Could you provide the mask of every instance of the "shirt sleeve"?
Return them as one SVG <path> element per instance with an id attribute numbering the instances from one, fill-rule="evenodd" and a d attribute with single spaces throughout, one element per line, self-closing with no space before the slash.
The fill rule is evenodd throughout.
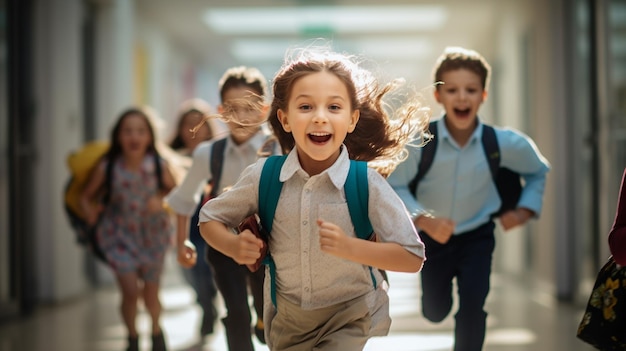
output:
<path id="1" fill-rule="evenodd" d="M 379 240 L 383 242 L 394 242 L 399 244 L 412 253 L 420 257 L 425 258 L 425 254 L 424 245 L 419 236 L 411 218 L 401 199 L 394 193 L 392 188 L 382 176 L 372 169 L 368 169 L 369 199 L 368 214 L 374 230 Z"/>
<path id="2" fill-rule="evenodd" d="M 392 188 L 402 201 L 410 214 L 411 218 L 415 218 L 423 213 L 427 212 L 424 206 L 416 200 L 416 194 L 410 193 L 409 184 L 416 176 L 421 155 L 421 147 L 407 147 L 408 157 L 396 167 L 396 169 L 391 173 L 387 179 Z"/>
<path id="3" fill-rule="evenodd" d="M 524 185 L 518 206 L 532 210 L 538 218 L 543 205 L 543 198 L 547 174 L 550 169 L 550 165 L 546 158 L 542 155 L 537 147 L 531 138 L 518 131 L 510 129 L 506 129 L 498 131 L 498 140 L 500 145 L 501 155 L 501 167 L 505 167 L 520 174 L 524 182 Z"/>
<path id="4" fill-rule="evenodd" d="M 204 142 L 197 146 L 192 155 L 192 164 L 181 184 L 172 190 L 165 199 L 171 209 L 178 214 L 188 215 L 189 216 L 193 215 L 198 204 L 204 187 L 206 183 L 212 176 L 210 172 L 209 161 L 212 146 L 212 142 Z"/>
<path id="5" fill-rule="evenodd" d="M 210 200 L 202 207 L 199 217 L 199 222 L 218 221 L 230 227 L 237 227 L 242 220 L 258 211 L 258 193 L 260 176 L 265 159 L 260 159 L 255 163 L 245 168 L 239 180 L 228 190 L 222 193 L 217 197 Z"/>
<path id="6" fill-rule="evenodd" d="M 621 183 L 620 190 L 614 223 L 608 238 L 610 250 L 616 262 L 622 266 L 626 266 L 626 169 L 625 167 Z"/>

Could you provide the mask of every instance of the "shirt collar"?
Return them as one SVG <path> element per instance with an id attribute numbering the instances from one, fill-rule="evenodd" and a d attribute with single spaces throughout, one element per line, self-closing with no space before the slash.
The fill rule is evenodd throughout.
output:
<path id="1" fill-rule="evenodd" d="M 350 165 L 350 159 L 345 145 L 342 145 L 339 157 L 332 166 L 325 170 L 322 174 L 327 174 L 330 180 L 337 189 L 342 189 L 346 180 Z M 288 155 L 282 168 L 279 179 L 282 183 L 293 177 L 298 171 L 305 175 L 305 171 L 301 168 L 298 157 L 296 147 L 288 154 Z"/>
<path id="2" fill-rule="evenodd" d="M 256 151 L 260 150 L 267 137 L 263 130 L 258 131 L 253 137 L 246 142 L 240 145 L 238 145 L 235 143 L 230 135 L 227 139 L 227 143 L 226 148 L 231 149 L 242 148 L 244 147 L 251 148 Z"/>
<path id="3" fill-rule="evenodd" d="M 447 140 L 455 145 L 456 143 L 450 134 L 447 128 L 445 122 L 444 124 L 445 115 L 438 120 L 437 126 L 438 130 L 437 131 L 439 136 L 441 140 Z M 477 126 L 469 140 L 468 144 L 476 141 L 481 139 L 483 130 L 483 124 L 478 116 L 476 118 Z"/>

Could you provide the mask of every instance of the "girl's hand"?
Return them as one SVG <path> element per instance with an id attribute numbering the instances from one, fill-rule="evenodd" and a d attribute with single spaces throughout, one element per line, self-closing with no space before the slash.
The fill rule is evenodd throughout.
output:
<path id="1" fill-rule="evenodd" d="M 318 219 L 317 223 L 319 227 L 320 243 L 322 252 L 328 253 L 340 257 L 347 258 L 350 254 L 351 247 L 350 242 L 351 238 L 347 236 L 343 230 L 338 226 L 330 222 L 323 221 L 322 219 Z"/>
<path id="2" fill-rule="evenodd" d="M 500 216 L 500 220 L 502 227 L 503 225 L 504 230 L 508 230 L 518 226 L 522 225 L 528 221 L 533 215 L 532 211 L 525 208 L 517 208 L 517 209 L 505 212 Z"/>
<path id="3" fill-rule="evenodd" d="M 418 217 L 415 221 L 415 225 L 421 230 L 425 231 L 432 239 L 441 244 L 446 244 L 449 240 L 454 232 L 455 228 L 455 222 L 447 218 L 435 217 L 427 215 L 423 215 Z"/>
<path id="4" fill-rule="evenodd" d="M 250 230 L 247 229 L 235 236 L 234 244 L 231 249 L 231 258 L 240 264 L 254 264 L 261 255 L 261 250 L 264 246 L 264 242 L 253 234 Z"/>
<path id="5" fill-rule="evenodd" d="M 151 196 L 148 200 L 146 206 L 148 213 L 156 213 L 164 210 L 162 197 L 155 195 L 156 196 Z"/>
<path id="6" fill-rule="evenodd" d="M 177 251 L 177 260 L 180 265 L 185 268 L 190 268 L 194 266 L 197 262 L 197 253 L 195 245 L 189 240 L 185 240 L 182 245 L 179 245 Z"/>

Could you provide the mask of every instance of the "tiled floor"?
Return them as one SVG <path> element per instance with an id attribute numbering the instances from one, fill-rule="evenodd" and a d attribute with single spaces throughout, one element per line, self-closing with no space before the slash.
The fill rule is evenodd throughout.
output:
<path id="1" fill-rule="evenodd" d="M 40 308 L 32 317 L 0 325 L 0 351 L 114 351 L 125 350 L 125 332 L 118 314 L 118 294 L 114 286 L 107 286 L 75 300 L 51 307 Z M 575 330 L 583 308 L 559 303 L 549 295 L 541 292 L 527 284 L 495 274 L 492 278 L 492 288 L 487 307 L 489 314 L 485 351 L 587 351 L 594 350 L 576 339 Z M 429 323 L 420 314 L 418 275 L 413 274 L 390 273 L 391 288 L 390 293 L 393 323 L 390 336 L 371 339 L 366 348 L 367 351 L 428 351 L 451 350 L 453 318 L 449 317 L 440 324 Z M 171 351 L 227 351 L 222 327 L 217 325 L 216 334 L 204 342 L 199 342 L 197 333 L 199 310 L 193 303 L 194 298 L 193 291 L 183 283 L 174 264 L 169 262 L 162 293 L 164 309 L 163 324 Z M 148 338 L 149 318 L 143 313 L 139 319 L 140 330 L 145 337 L 141 342 L 142 350 L 150 350 Z M 268 350 L 265 346 L 256 341 L 256 351 Z"/>

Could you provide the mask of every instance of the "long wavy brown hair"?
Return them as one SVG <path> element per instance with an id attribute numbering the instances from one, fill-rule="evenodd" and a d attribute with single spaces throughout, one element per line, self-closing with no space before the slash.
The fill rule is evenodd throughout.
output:
<path id="1" fill-rule="evenodd" d="M 383 100 L 391 91 L 396 91 L 402 81 L 396 80 L 381 86 L 369 70 L 361 68 L 355 57 L 324 50 L 306 48 L 298 52 L 294 59 L 286 61 L 273 80 L 273 97 L 269 118 L 269 122 L 285 153 L 293 149 L 296 144 L 292 134 L 284 131 L 278 117 L 278 110 L 287 111 L 292 89 L 296 81 L 310 74 L 321 72 L 328 72 L 338 77 L 346 85 L 351 102 L 352 111 L 359 110 L 360 117 L 355 130 L 347 135 L 344 143 L 351 159 L 367 161 L 382 174 L 386 176 L 406 157 L 405 146 L 418 139 L 420 144 L 429 137 L 426 132 L 431 113 L 431 109 L 424 105 L 420 93 L 408 94 L 396 109 Z"/>

